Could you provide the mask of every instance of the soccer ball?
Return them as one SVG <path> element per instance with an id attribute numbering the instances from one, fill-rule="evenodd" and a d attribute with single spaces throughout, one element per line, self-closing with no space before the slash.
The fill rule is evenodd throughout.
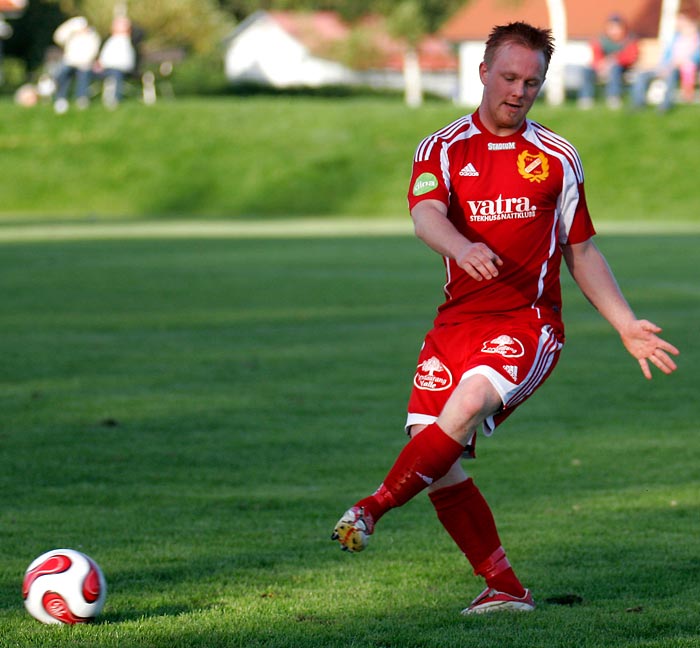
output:
<path id="1" fill-rule="evenodd" d="M 38 621 L 48 624 L 73 624 L 90 622 L 99 615 L 104 605 L 107 591 L 105 578 L 98 564 L 88 556 L 78 551 L 69 549 L 57 549 L 45 553 L 35 559 L 28 567 L 23 580 L 22 592 L 26 609 Z"/>

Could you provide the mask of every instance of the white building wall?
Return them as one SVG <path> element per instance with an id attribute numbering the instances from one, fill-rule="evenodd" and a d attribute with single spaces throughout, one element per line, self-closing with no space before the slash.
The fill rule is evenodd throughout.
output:
<path id="1" fill-rule="evenodd" d="M 320 86 L 326 84 L 349 83 L 352 79 L 352 72 L 341 64 L 315 57 L 298 41 L 285 32 L 275 21 L 265 17 L 252 24 L 229 43 L 225 56 L 225 71 L 227 79 L 231 81 L 252 81 L 270 84 L 277 87 L 302 86 Z"/>
<path id="2" fill-rule="evenodd" d="M 458 103 L 467 106 L 476 106 L 481 102 L 483 87 L 479 75 L 479 66 L 483 59 L 484 50 L 484 46 L 483 42 L 464 42 L 460 44 L 458 52 L 459 64 L 459 82 Z"/>

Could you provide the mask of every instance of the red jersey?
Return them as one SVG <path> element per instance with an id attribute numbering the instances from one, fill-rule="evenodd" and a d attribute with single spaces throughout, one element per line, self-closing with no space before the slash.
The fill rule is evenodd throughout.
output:
<path id="1" fill-rule="evenodd" d="M 481 123 L 477 112 L 459 119 L 423 140 L 416 150 L 408 199 L 411 210 L 422 200 L 436 199 L 448 206 L 447 216 L 457 229 L 472 242 L 484 242 L 504 261 L 497 278 L 479 282 L 473 279 L 451 259 L 445 258 L 447 281 L 444 289 L 446 300 L 439 308 L 436 324 L 459 322 L 481 314 L 516 313 L 524 310 L 561 327 L 561 290 L 560 285 L 561 245 L 583 242 L 595 234 L 585 199 L 582 164 L 575 148 L 567 141 L 541 125 L 528 119 L 517 133 L 506 137 L 493 136 Z"/>

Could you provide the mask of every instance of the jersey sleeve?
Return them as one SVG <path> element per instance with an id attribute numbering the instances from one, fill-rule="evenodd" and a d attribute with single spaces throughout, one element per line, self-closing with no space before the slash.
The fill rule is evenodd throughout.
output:
<path id="1" fill-rule="evenodd" d="M 567 245 L 571 244 L 582 243 L 597 234 L 588 209 L 583 182 L 577 186 L 576 191 L 578 198 L 573 209 L 573 215 L 569 226 L 564 228 L 560 235 L 560 242 Z"/>
<path id="2" fill-rule="evenodd" d="M 596 234 L 588 207 L 585 193 L 583 168 L 578 153 L 571 146 L 563 160 L 564 171 L 562 191 L 559 198 L 558 207 L 560 214 L 559 243 L 563 245 L 574 244 L 584 242 Z"/>
<path id="3" fill-rule="evenodd" d="M 439 138 L 432 136 L 422 141 L 417 148 L 413 160 L 412 172 L 408 194 L 409 211 L 413 209 L 418 203 L 424 200 L 437 200 L 449 206 L 449 194 L 450 190 L 449 175 L 449 163 L 446 150 Z"/>
<path id="4" fill-rule="evenodd" d="M 585 195 L 583 165 L 577 150 L 569 141 L 536 122 L 529 122 L 540 146 L 556 156 L 561 162 L 562 174 L 561 189 L 557 202 L 557 210 L 559 219 L 558 236 L 558 244 L 563 245 L 581 243 L 594 236 L 596 232 L 591 219 Z"/>

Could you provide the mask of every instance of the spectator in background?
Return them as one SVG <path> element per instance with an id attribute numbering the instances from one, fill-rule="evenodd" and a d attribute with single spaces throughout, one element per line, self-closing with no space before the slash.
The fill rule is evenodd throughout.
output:
<path id="1" fill-rule="evenodd" d="M 700 34 L 697 23 L 688 14 L 680 13 L 677 18 L 676 29 L 672 39 L 664 49 L 659 63 L 655 70 L 642 72 L 635 78 L 632 91 L 633 103 L 634 107 L 641 108 L 646 104 L 647 94 L 650 83 L 655 79 L 661 80 L 664 88 L 662 98 L 658 108 L 662 111 L 668 111 L 673 105 L 679 88 L 682 100 L 691 103 L 694 97 L 696 82 L 700 65 Z"/>
<path id="2" fill-rule="evenodd" d="M 606 85 L 606 103 L 610 108 L 619 109 L 622 105 L 623 75 L 637 60 L 639 53 L 638 42 L 635 36 L 631 34 L 625 21 L 619 14 L 613 14 L 606 20 L 603 33 L 590 43 L 592 52 L 592 66 L 585 69 L 583 81 L 579 94 L 579 107 L 584 108 L 589 108 L 593 106 L 595 95 L 595 86 L 598 81 L 604 81 Z"/>
<path id="3" fill-rule="evenodd" d="M 59 114 L 65 113 L 69 108 L 68 97 L 71 82 L 75 77 L 75 96 L 77 108 L 84 109 L 89 105 L 89 85 L 91 80 L 92 68 L 99 52 L 101 40 L 98 34 L 88 23 L 86 18 L 80 16 L 69 19 L 57 28 L 53 36 L 54 42 L 62 48 L 63 52 L 62 60 L 56 75 L 56 92 L 54 106 L 55 111 Z"/>
<path id="4" fill-rule="evenodd" d="M 112 32 L 103 45 L 99 55 L 98 63 L 104 78 L 102 99 L 105 106 L 109 108 L 115 108 L 120 102 L 123 96 L 123 87 L 124 77 L 135 69 L 136 61 L 136 52 L 131 39 L 131 21 L 125 16 L 117 16 L 112 23 Z"/>

